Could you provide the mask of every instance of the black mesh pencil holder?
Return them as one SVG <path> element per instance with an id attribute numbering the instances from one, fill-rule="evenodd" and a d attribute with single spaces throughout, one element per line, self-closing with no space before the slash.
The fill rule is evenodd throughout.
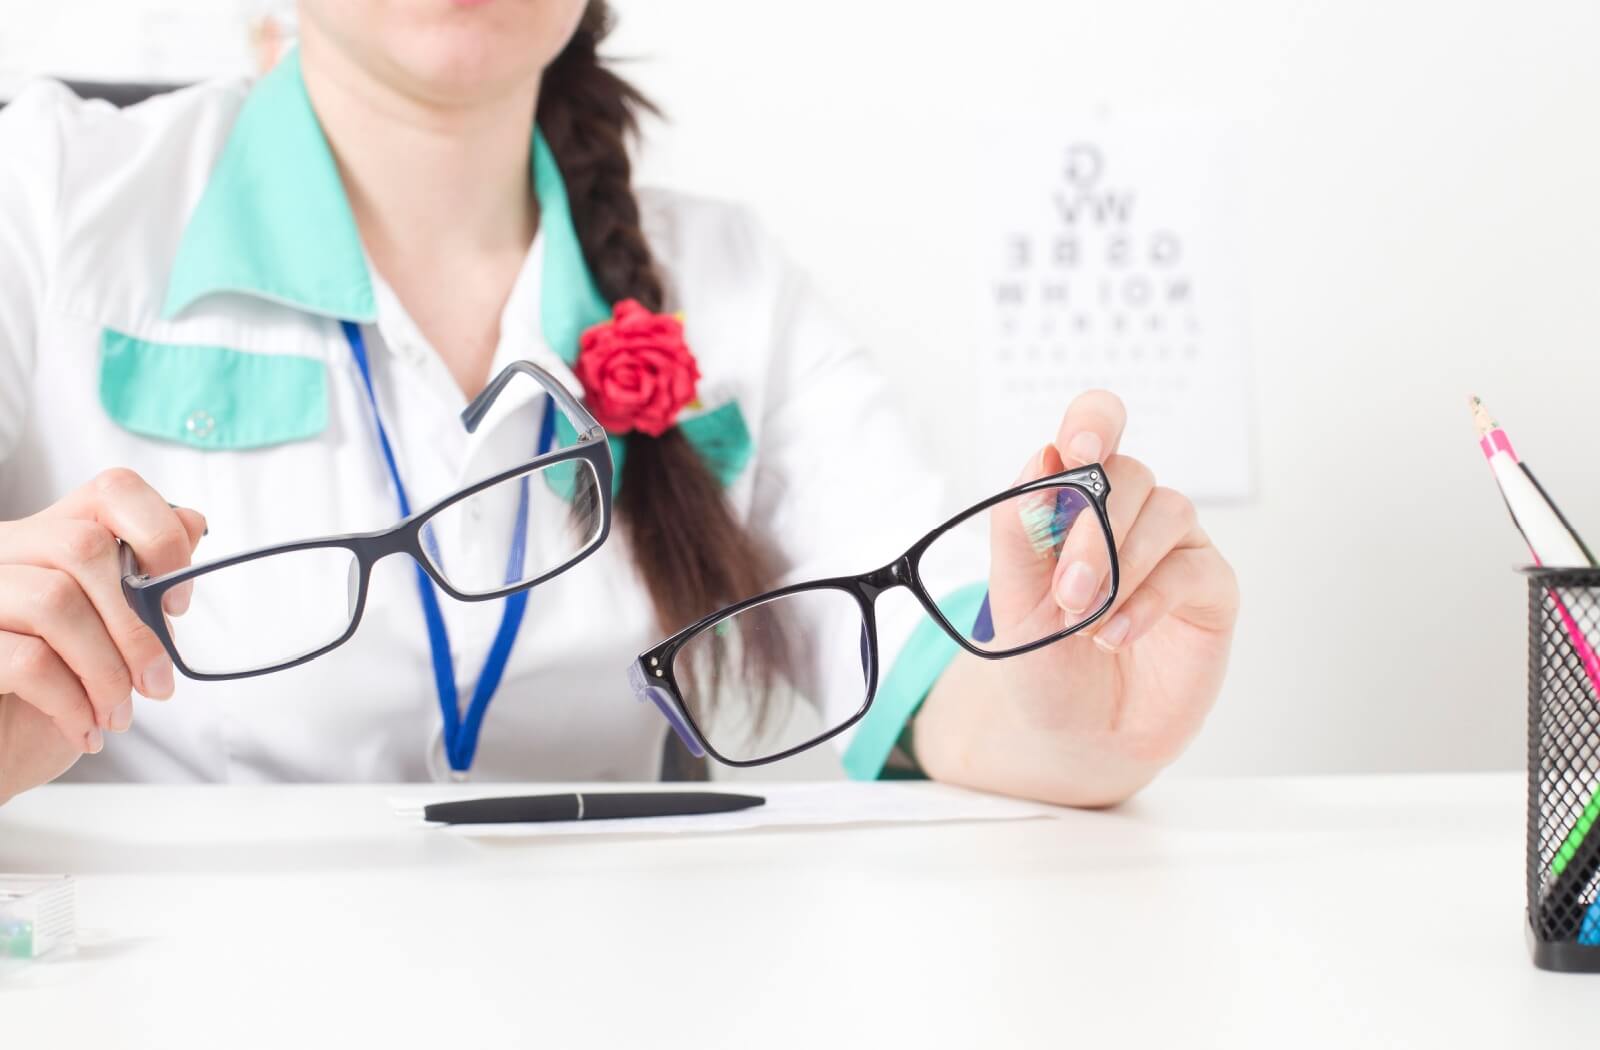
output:
<path id="1" fill-rule="evenodd" d="M 1600 569 L 1529 569 L 1529 689 L 1527 866 L 1527 910 L 1529 938 L 1535 965 L 1550 970 L 1600 972 L 1600 826 L 1600 708 Z"/>

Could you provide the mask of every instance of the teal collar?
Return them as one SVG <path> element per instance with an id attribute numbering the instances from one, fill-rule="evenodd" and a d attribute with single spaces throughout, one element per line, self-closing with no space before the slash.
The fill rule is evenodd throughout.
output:
<path id="1" fill-rule="evenodd" d="M 376 320 L 376 301 L 357 229 L 332 156 L 306 93 L 297 50 L 259 81 L 245 100 L 203 195 L 185 229 L 167 290 L 163 316 L 170 319 L 197 301 L 215 293 L 249 294 L 328 317 L 369 323 Z"/>
<path id="2" fill-rule="evenodd" d="M 378 316 L 372 283 L 354 219 L 330 149 L 308 98 L 296 50 L 256 84 L 244 103 L 200 201 L 185 228 L 168 286 L 162 315 L 170 319 L 207 296 L 223 293 L 250 295 L 336 319 L 372 324 Z M 545 240 L 540 303 L 542 328 L 548 346 L 570 366 L 575 361 L 581 331 L 610 317 L 610 309 L 588 270 L 572 220 L 564 183 L 550 147 L 536 130 L 531 157 L 531 176 L 540 207 L 540 227 Z"/>
<path id="3" fill-rule="evenodd" d="M 540 300 L 542 330 L 548 347 L 570 366 L 575 365 L 583 331 L 610 318 L 612 312 L 608 301 L 602 296 L 587 265 L 570 211 L 566 189 L 554 155 L 542 134 L 536 128 L 532 151 L 532 176 L 540 210 L 539 224 L 544 238 Z"/>
<path id="4" fill-rule="evenodd" d="M 258 82 L 245 101 L 204 192 L 185 229 L 169 282 L 162 316 L 171 319 L 209 295 L 226 293 L 254 296 L 317 315 L 364 324 L 378 319 L 372 282 L 352 212 L 329 147 L 306 92 L 297 51 Z M 581 332 L 610 318 L 612 310 L 590 274 L 573 221 L 564 182 L 550 147 L 536 128 L 530 158 L 532 184 L 540 206 L 539 225 L 544 240 L 540 295 L 541 329 L 548 347 L 570 366 L 575 365 Z M 737 403 L 733 402 L 680 423 L 683 433 L 725 485 L 738 475 L 751 457 L 751 439 Z M 627 442 L 610 435 L 615 485 L 620 485 Z M 576 438 L 564 417 L 556 416 L 558 443 L 568 445 Z"/>

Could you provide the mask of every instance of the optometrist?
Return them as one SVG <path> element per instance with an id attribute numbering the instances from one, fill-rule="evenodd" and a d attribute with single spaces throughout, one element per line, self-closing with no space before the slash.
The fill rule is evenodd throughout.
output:
<path id="1" fill-rule="evenodd" d="M 471 771 L 486 779 L 606 780 L 696 775 L 652 705 L 633 703 L 624 671 L 634 656 L 702 614 L 775 585 L 881 566 L 945 516 L 942 476 L 924 465 L 877 372 L 759 227 L 736 208 L 632 187 L 624 138 L 639 99 L 595 54 L 608 22 L 603 3 L 301 0 L 301 46 L 258 83 L 204 83 L 121 111 L 37 82 L 0 113 L 0 801 L 51 779 L 250 782 L 426 779 L 465 765 L 440 742 L 445 703 L 482 706 Z M 884 674 L 869 714 L 837 739 L 849 775 L 870 779 L 897 768 L 989 790 L 1077 805 L 1108 804 L 1133 794 L 1185 747 L 1221 689 L 1238 602 L 1235 580 L 1187 501 L 1118 449 L 1126 415 L 1112 394 L 1081 395 L 1020 474 L 1026 480 L 1101 461 L 1113 486 L 1106 510 L 1122 562 L 1116 605 L 1082 634 L 1014 659 L 985 661 L 946 645 L 917 644 L 921 609 L 884 615 L 877 626 Z M 383 558 L 367 580 L 360 628 L 338 649 L 276 673 L 218 683 L 185 678 L 121 593 L 123 547 L 149 576 L 280 542 L 393 528 L 408 505 L 422 508 L 549 444 L 548 402 L 524 392 L 468 434 L 459 413 L 505 365 L 535 362 L 585 399 L 614 436 L 616 529 L 595 554 L 533 590 L 510 630 L 505 600 L 440 601 L 436 631 L 409 558 Z M 315 558 L 277 561 L 247 602 L 208 602 L 204 580 L 164 596 L 173 629 L 248 647 L 296 637 L 320 595 L 355 596 L 359 581 Z M 692 365 L 648 355 L 583 383 L 582 334 L 620 321 L 630 300 L 649 324 L 679 314 Z M 1063 563 L 1047 596 L 1065 622 L 1090 602 L 1093 582 Z M 525 510 L 541 521 L 567 514 L 559 494 L 535 484 Z M 698 372 L 693 400 L 668 397 Z"/>

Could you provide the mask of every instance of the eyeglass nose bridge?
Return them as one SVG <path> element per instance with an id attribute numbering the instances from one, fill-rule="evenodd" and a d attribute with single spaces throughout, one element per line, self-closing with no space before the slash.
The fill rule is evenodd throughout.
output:
<path id="1" fill-rule="evenodd" d="M 909 555 L 904 555 L 891 563 L 871 573 L 859 578 L 860 585 L 868 601 L 875 602 L 880 593 L 900 586 L 910 586 L 913 576 Z"/>
<path id="2" fill-rule="evenodd" d="M 422 545 L 422 531 L 420 527 L 413 529 L 399 529 L 374 537 L 368 549 L 368 564 L 374 564 L 383 559 L 395 554 L 414 554 Z"/>
<path id="3" fill-rule="evenodd" d="M 392 555 L 401 554 L 415 558 L 420 554 L 425 556 L 427 543 L 424 532 L 428 521 L 366 534 L 360 538 L 362 542 L 362 553 L 369 568 Z"/>

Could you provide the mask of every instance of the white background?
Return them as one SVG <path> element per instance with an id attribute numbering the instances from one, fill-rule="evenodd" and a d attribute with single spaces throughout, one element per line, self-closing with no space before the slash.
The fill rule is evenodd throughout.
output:
<path id="1" fill-rule="evenodd" d="M 1481 392 L 1581 530 L 1600 541 L 1600 499 L 1591 450 L 1600 446 L 1600 139 L 1599 6 L 1588 0 L 1518 2 L 1184 0 L 992 0 L 984 5 L 817 0 L 805 5 L 625 0 L 615 50 L 635 56 L 630 72 L 671 113 L 671 129 L 652 129 L 646 179 L 750 202 L 811 269 L 891 372 L 933 456 L 965 466 L 977 435 L 967 423 L 970 301 L 964 159 L 971 122 L 1016 108 L 1200 109 L 1239 128 L 1255 420 L 1257 497 L 1241 505 L 1205 508 L 1205 523 L 1240 572 L 1245 600 L 1232 674 L 1215 716 L 1182 765 L 1192 772 L 1515 768 L 1523 756 L 1524 590 L 1510 568 L 1522 558 L 1469 430 L 1465 395 Z M 77 0 L 51 6 L 12 0 L 0 28 L 0 71 L 187 78 L 241 66 L 243 13 L 258 5 L 207 0 Z M 974 496 L 997 485 L 963 466 L 955 496 Z"/>

